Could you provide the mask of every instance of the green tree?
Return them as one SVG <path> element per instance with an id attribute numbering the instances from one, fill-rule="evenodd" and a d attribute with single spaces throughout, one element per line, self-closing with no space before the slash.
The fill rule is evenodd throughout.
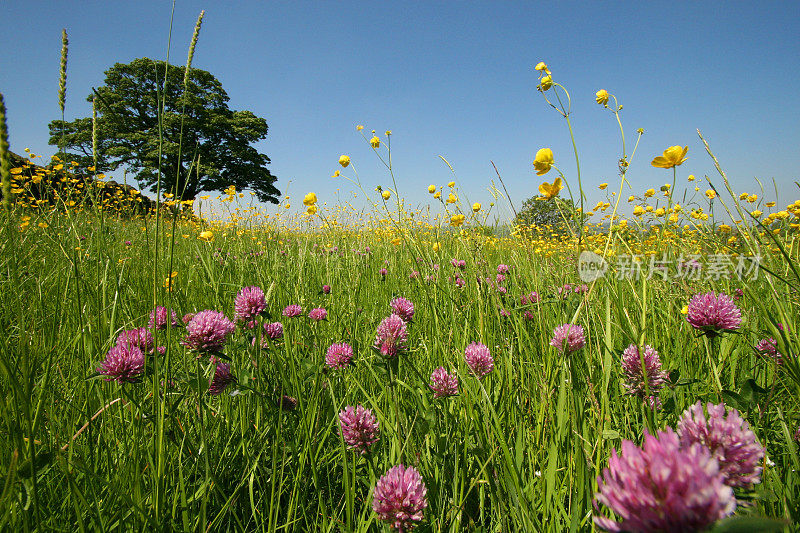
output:
<path id="1" fill-rule="evenodd" d="M 156 190 L 160 168 L 162 191 L 175 193 L 183 199 L 193 199 L 202 191 L 220 191 L 233 184 L 238 190 L 251 189 L 261 201 L 276 203 L 281 192 L 273 185 L 277 178 L 265 167 L 271 160 L 250 145 L 264 139 L 268 130 L 266 121 L 249 111 L 232 111 L 227 104 L 229 99 L 220 82 L 209 71 L 190 69 L 184 91 L 184 68 L 141 57 L 128 64 L 117 63 L 106 72 L 105 83 L 86 99 L 90 102 L 95 99 L 97 109 L 98 171 L 112 171 L 121 167 L 132 173 L 142 187 Z M 50 123 L 50 145 L 63 145 L 68 161 L 74 160 L 85 167 L 92 166 L 92 121 L 91 117 L 69 121 L 55 120 Z M 159 135 L 159 105 L 163 105 L 161 116 L 161 139 Z"/>
<path id="2" fill-rule="evenodd" d="M 566 231 L 569 226 L 577 230 L 576 208 L 573 201 L 568 198 L 556 197 L 546 201 L 541 197 L 537 196 L 525 200 L 513 223 L 519 226 L 537 226 L 541 227 L 548 226 L 557 231 Z M 584 214 L 581 219 L 584 223 L 587 218 Z"/>

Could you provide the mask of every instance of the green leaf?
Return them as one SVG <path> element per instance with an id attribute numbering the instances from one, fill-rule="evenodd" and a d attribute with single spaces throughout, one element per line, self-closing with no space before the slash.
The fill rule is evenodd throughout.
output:
<path id="1" fill-rule="evenodd" d="M 721 520 L 711 531 L 711 533 L 754 533 L 765 532 L 782 531 L 790 524 L 781 520 L 763 517 L 734 516 Z"/>

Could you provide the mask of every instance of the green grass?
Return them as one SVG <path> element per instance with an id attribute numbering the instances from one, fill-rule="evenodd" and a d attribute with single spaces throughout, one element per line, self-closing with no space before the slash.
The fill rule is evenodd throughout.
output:
<path id="1" fill-rule="evenodd" d="M 697 400 L 727 403 L 742 410 L 773 463 L 737 514 L 797 520 L 797 384 L 788 373 L 757 356 L 751 346 L 770 329 L 769 319 L 794 325 L 798 297 L 786 284 L 764 276 L 747 284 L 729 280 L 686 282 L 601 279 L 587 296 L 557 297 L 557 286 L 579 282 L 572 252 L 543 257 L 508 239 L 493 245 L 448 236 L 432 259 L 442 266 L 435 283 L 424 281 L 433 269 L 416 261 L 417 249 L 341 233 L 305 234 L 217 231 L 213 244 L 196 240 L 197 230 L 178 226 L 172 255 L 166 255 L 170 237 L 165 232 L 156 252 L 153 221 L 98 219 L 89 214 L 51 217 L 49 228 L 7 226 L 2 242 L 0 377 L 3 401 L 0 452 L 5 473 L 0 501 L 3 522 L 12 530 L 138 530 L 377 531 L 370 494 L 377 478 L 397 463 L 417 466 L 427 484 L 429 505 L 421 531 L 590 530 L 595 479 L 623 438 L 641 442 L 643 430 L 674 426 L 680 413 Z M 224 349 L 240 385 L 235 394 L 212 397 L 205 392 L 213 368 L 180 345 L 181 328 L 157 333 L 157 344 L 167 346 L 166 355 L 148 357 L 146 378 L 139 384 L 107 383 L 94 372 L 121 330 L 144 326 L 155 303 L 186 313 L 215 308 L 233 317 L 233 300 L 241 286 L 260 285 L 269 295 L 269 319 L 283 321 L 285 340 L 260 351 L 240 328 Z M 676 381 L 662 393 L 663 409 L 654 413 L 623 392 L 619 362 L 622 350 L 632 341 L 654 345 Z M 687 325 L 681 310 L 694 292 L 744 287 L 742 334 L 725 334 L 710 345 Z M 409 297 L 417 307 L 407 353 L 388 363 L 371 349 L 376 327 L 394 296 Z M 373 409 L 380 423 L 380 440 L 366 457 L 347 450 L 339 434 L 337 412 L 356 403 Z M 572 320 L 580 306 L 576 321 L 587 329 L 587 346 L 566 360 L 548 344 L 554 327 Z M 463 359 L 464 347 L 475 340 L 490 346 L 496 369 L 481 382 L 470 375 Z M 437 365 L 458 372 L 461 393 L 453 398 L 433 400 L 428 378 Z M 355 365 L 342 372 L 325 371 L 324 352 L 334 342 L 349 342 L 356 350 Z M 329 310 L 327 322 L 279 317 L 290 302 Z M 506 298 L 474 279 L 493 276 L 499 262 L 512 266 Z M 455 272 L 448 259 L 467 259 L 462 290 L 447 278 Z M 521 308 L 518 297 L 535 289 L 543 295 L 541 303 Z M 786 262 L 779 256 L 770 258 L 772 269 L 788 277 Z M 177 271 L 173 292 L 164 291 L 163 281 L 171 270 Z M 296 410 L 278 407 L 283 394 L 297 399 Z M 797 359 L 792 326 L 785 352 Z M 385 265 L 389 272 L 384 282 L 377 271 Z M 333 287 L 330 295 L 320 293 L 323 283 Z M 535 320 L 523 319 L 525 309 L 534 312 Z"/>

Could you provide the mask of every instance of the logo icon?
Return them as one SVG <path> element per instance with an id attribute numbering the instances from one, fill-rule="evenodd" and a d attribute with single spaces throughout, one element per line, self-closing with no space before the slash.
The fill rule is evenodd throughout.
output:
<path id="1" fill-rule="evenodd" d="M 589 250 L 585 250 L 580 253 L 578 264 L 578 273 L 581 280 L 586 283 L 592 282 L 604 276 L 608 268 L 608 264 L 603 257 Z"/>

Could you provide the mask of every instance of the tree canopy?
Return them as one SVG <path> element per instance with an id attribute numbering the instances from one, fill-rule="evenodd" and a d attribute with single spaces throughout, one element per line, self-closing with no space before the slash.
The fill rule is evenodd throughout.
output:
<path id="1" fill-rule="evenodd" d="M 90 102 L 95 101 L 97 112 L 97 146 L 98 170 L 112 171 L 121 167 L 132 173 L 142 187 L 156 191 L 159 168 L 161 172 L 161 189 L 183 199 L 193 199 L 202 191 L 220 191 L 232 185 L 240 190 L 251 189 L 261 201 L 277 203 L 280 191 L 273 185 L 277 178 L 265 167 L 271 160 L 250 145 L 264 139 L 268 130 L 266 120 L 249 111 L 230 110 L 227 103 L 229 99 L 219 80 L 207 71 L 191 68 L 184 87 L 185 68 L 146 58 L 139 58 L 127 64 L 117 63 L 106 72 L 105 85 L 98 88 L 86 98 Z M 63 146 L 67 157 L 86 167 L 93 165 L 92 142 L 92 117 L 67 121 L 55 120 L 50 123 L 50 144 Z M 159 108 L 162 103 L 161 137 L 159 133 Z"/>
<path id="2" fill-rule="evenodd" d="M 536 196 L 525 200 L 514 221 L 515 226 L 534 226 L 543 227 L 548 226 L 552 229 L 559 231 L 565 231 L 570 226 L 577 228 L 575 215 L 576 207 L 571 199 L 557 196 L 549 200 Z M 587 217 L 583 215 L 580 221 L 585 221 Z"/>

